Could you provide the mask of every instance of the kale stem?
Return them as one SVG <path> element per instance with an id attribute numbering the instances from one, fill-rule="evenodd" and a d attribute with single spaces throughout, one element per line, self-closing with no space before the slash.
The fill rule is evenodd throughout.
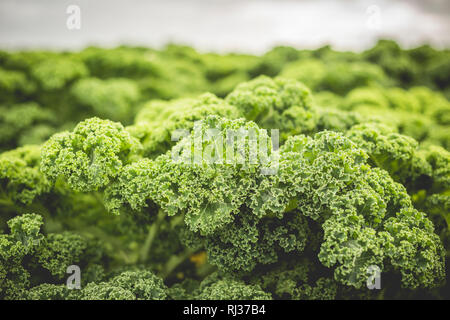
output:
<path id="1" fill-rule="evenodd" d="M 101 193 L 97 191 L 93 191 L 92 194 L 94 198 L 100 206 L 106 212 L 108 212 L 106 208 L 104 203 L 104 199 Z"/>
<path id="2" fill-rule="evenodd" d="M 153 242 L 157 235 L 162 221 L 164 220 L 165 215 L 163 211 L 159 209 L 156 221 L 149 227 L 149 230 L 146 239 L 142 248 L 140 257 L 142 262 L 145 262 L 147 259 L 151 250 Z"/>
<path id="3" fill-rule="evenodd" d="M 13 202 L 11 200 L 7 199 L 0 199 L 0 206 L 14 207 L 15 206 Z"/>
<path id="4" fill-rule="evenodd" d="M 0 205 L 2 206 L 13 207 L 13 208 L 15 207 L 15 203 L 12 200 L 7 194 L 3 188 L 0 188 Z"/>
<path id="5" fill-rule="evenodd" d="M 177 256 L 172 256 L 168 261 L 165 266 L 163 272 L 162 270 L 162 275 L 163 279 L 165 279 L 181 264 L 193 254 L 198 250 L 196 249 L 188 249 L 181 254 Z"/>

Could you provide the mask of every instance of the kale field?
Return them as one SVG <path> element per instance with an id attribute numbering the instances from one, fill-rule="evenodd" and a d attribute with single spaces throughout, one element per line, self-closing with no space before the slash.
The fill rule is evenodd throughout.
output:
<path id="1" fill-rule="evenodd" d="M 371 48 L 360 53 L 337 51 L 328 46 L 309 51 L 282 45 L 261 55 L 204 53 L 187 46 L 171 44 L 159 49 L 125 46 L 112 48 L 88 47 L 79 51 L 0 51 L 0 300 L 87 300 L 142 299 L 146 300 L 379 299 L 450 299 L 450 52 L 426 45 L 406 50 L 391 40 L 381 40 Z"/>

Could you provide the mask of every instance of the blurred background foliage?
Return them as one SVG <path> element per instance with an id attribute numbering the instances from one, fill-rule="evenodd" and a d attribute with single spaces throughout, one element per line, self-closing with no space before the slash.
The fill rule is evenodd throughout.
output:
<path id="1" fill-rule="evenodd" d="M 0 150 L 6 150 L 27 144 L 43 142 L 54 132 L 72 128 L 77 122 L 88 117 L 96 116 L 122 122 L 125 126 L 131 124 L 135 116 L 149 100 L 168 100 L 183 97 L 194 97 L 203 92 L 210 92 L 223 98 L 239 84 L 261 75 L 276 76 L 298 80 L 310 88 L 316 95 L 318 101 L 326 106 L 365 112 L 405 114 L 399 117 L 386 117 L 394 121 L 405 121 L 410 123 L 397 123 L 404 132 L 419 140 L 429 140 L 448 149 L 448 130 L 430 130 L 420 133 L 412 132 L 417 125 L 411 126 L 411 117 L 420 122 L 425 131 L 432 125 L 448 125 L 448 113 L 439 111 L 439 105 L 450 97 L 450 50 L 437 50 L 427 45 L 403 51 L 394 41 L 381 40 L 372 48 L 360 53 L 336 51 L 327 46 L 314 50 L 300 50 L 290 47 L 276 47 L 262 55 L 201 53 L 190 47 L 171 44 L 159 50 L 140 47 L 119 47 L 111 49 L 90 47 L 78 52 L 22 51 L 16 52 L 0 51 Z M 439 91 L 436 108 L 425 107 L 421 101 L 431 95 L 426 88 L 434 92 Z M 428 120 L 420 116 L 424 111 L 431 115 Z"/>

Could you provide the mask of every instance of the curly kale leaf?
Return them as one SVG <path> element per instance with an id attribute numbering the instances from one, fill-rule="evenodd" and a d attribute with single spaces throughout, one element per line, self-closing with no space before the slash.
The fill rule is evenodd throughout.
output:
<path id="1" fill-rule="evenodd" d="M 235 279 L 231 276 L 223 276 L 217 273 L 214 273 L 203 280 L 199 287 L 195 290 L 194 295 L 196 299 L 205 300 L 268 300 L 272 299 L 271 294 L 263 291 L 259 285 L 255 285 L 247 284 L 241 280 Z"/>
<path id="2" fill-rule="evenodd" d="M 239 85 L 224 99 L 230 104 L 237 107 L 242 113 L 246 119 L 256 122 L 260 127 L 270 129 L 280 129 L 282 134 L 282 140 L 284 140 L 290 135 L 301 133 L 307 133 L 312 131 L 316 128 L 317 117 L 311 92 L 306 86 L 301 83 L 294 80 L 279 78 L 272 79 L 265 76 L 261 76 L 257 78 Z"/>
<path id="3" fill-rule="evenodd" d="M 135 106 L 140 98 L 140 94 L 139 89 L 135 82 L 129 79 L 121 78 L 103 80 L 95 78 L 86 78 L 80 80 L 74 84 L 71 89 L 71 93 L 77 102 L 81 105 L 90 108 L 90 113 L 103 118 L 104 117 L 116 121 L 128 122 L 135 111 Z"/>
<path id="4" fill-rule="evenodd" d="M 259 162 L 264 156 L 270 166 L 271 141 L 265 130 L 261 130 L 253 123 L 242 120 L 229 120 L 215 116 L 209 116 L 204 120 L 198 122 L 192 134 L 184 138 L 170 151 L 154 160 L 143 159 L 124 167 L 116 182 L 109 187 L 106 191 L 108 207 L 115 208 L 127 202 L 134 210 L 145 205 L 146 200 L 152 200 L 167 212 L 169 216 L 179 213 L 185 213 L 185 221 L 191 230 L 208 234 L 232 221 L 232 215 L 238 212 L 250 190 L 255 187 L 257 173 L 266 167 Z M 261 141 L 266 144 L 267 154 L 255 154 L 258 162 L 250 163 L 250 145 L 256 141 Z M 233 136 L 227 136 L 232 130 L 235 134 L 241 130 L 248 131 L 240 140 Z M 210 134 L 213 129 L 216 134 Z"/>
<path id="5" fill-rule="evenodd" d="M 36 197 L 49 191 L 51 186 L 50 182 L 40 171 L 40 156 L 41 148 L 38 146 L 31 145 L 16 149 L 11 151 L 5 152 L 0 155 L 0 188 L 4 204 L 30 204 Z"/>
<path id="6" fill-rule="evenodd" d="M 144 156 L 152 157 L 168 151 L 177 141 L 172 141 L 172 137 L 179 139 L 175 134 L 177 130 L 183 130 L 188 131 L 192 130 L 196 121 L 202 120 L 209 115 L 216 115 L 225 117 L 229 119 L 235 119 L 242 116 L 237 108 L 226 103 L 212 94 L 207 93 L 194 98 L 185 98 L 166 101 L 154 100 L 144 105 L 135 118 L 135 124 L 126 128 L 130 133 L 141 141 L 144 149 Z"/>
<path id="7" fill-rule="evenodd" d="M 107 282 L 93 283 L 95 282 L 90 283 L 80 291 L 79 299 L 84 300 L 164 300 L 167 296 L 167 288 L 164 284 L 161 278 L 155 275 L 150 271 L 142 270 L 136 271 L 126 271 L 114 277 Z"/>
<path id="8" fill-rule="evenodd" d="M 38 286 L 47 283 L 51 285 L 58 285 L 66 274 L 67 267 L 71 265 L 77 265 L 84 270 L 91 270 L 104 258 L 102 247 L 99 243 L 69 232 L 64 232 L 60 234 L 52 234 L 44 235 L 41 230 L 43 225 L 43 220 L 41 216 L 36 214 L 24 214 L 7 221 L 10 229 L 10 234 L 0 234 L 0 297 L 6 299 L 21 299 L 26 297 L 31 286 Z M 62 294 L 62 291 L 51 286 L 43 286 L 42 290 L 47 291 L 46 295 L 56 291 Z"/>
<path id="9" fill-rule="evenodd" d="M 120 172 L 123 166 L 130 162 L 130 156 L 138 150 L 140 146 L 139 142 L 128 133 L 121 124 L 97 118 L 91 118 L 79 123 L 72 132 L 62 132 L 51 137 L 42 147 L 41 171 L 50 179 L 55 180 L 59 178 L 65 179 L 71 188 L 77 191 L 92 191 L 100 189 L 109 184 Z"/>

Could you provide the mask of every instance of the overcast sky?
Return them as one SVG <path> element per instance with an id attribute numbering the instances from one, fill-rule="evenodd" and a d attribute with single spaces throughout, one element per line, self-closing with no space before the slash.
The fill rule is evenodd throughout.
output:
<path id="1" fill-rule="evenodd" d="M 450 0 L 251 0 L 68 0 L 0 0 L 0 48 L 35 48 L 76 49 L 91 45 L 112 46 L 120 44 L 132 44 L 159 47 L 169 42 L 189 44 L 203 51 L 232 51 L 260 53 L 275 45 L 286 44 L 301 48 L 312 48 L 331 43 L 337 49 L 362 50 L 372 45 L 380 37 L 395 39 L 408 48 L 427 42 L 441 48 L 450 47 Z M 66 23 L 69 16 L 66 12 L 68 5 L 77 5 L 80 9 L 81 29 L 69 30 Z"/>

